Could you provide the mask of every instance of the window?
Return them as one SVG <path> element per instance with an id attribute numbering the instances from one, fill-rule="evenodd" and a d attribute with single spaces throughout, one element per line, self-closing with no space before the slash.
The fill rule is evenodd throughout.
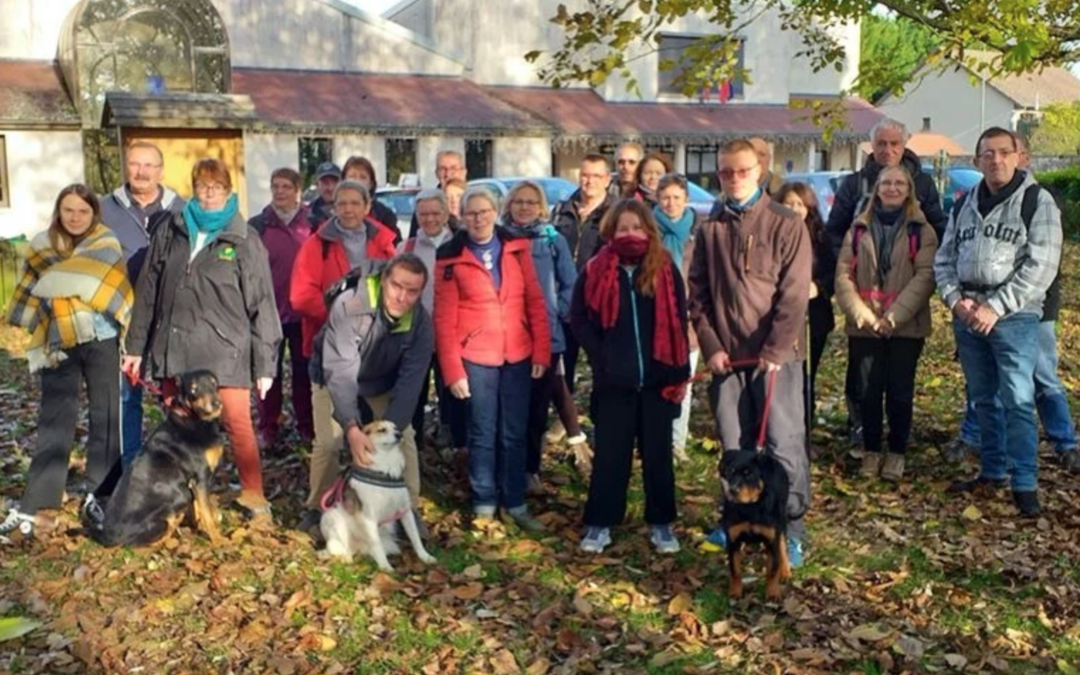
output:
<path id="1" fill-rule="evenodd" d="M 465 149 L 465 155 L 467 174 L 469 179 L 487 178 L 493 175 L 493 144 L 491 140 L 466 140 Z"/>
<path id="2" fill-rule="evenodd" d="M 317 168 L 322 162 L 332 161 L 333 153 L 332 140 L 328 138 L 308 137 L 300 137 L 298 143 L 299 171 L 302 177 L 302 185 L 309 186 L 314 184 Z"/>
<path id="3" fill-rule="evenodd" d="M 417 174 L 417 144 L 416 139 L 388 138 L 385 143 L 385 147 L 387 174 L 387 185 L 397 185 L 402 174 Z"/>
<path id="4" fill-rule="evenodd" d="M 665 155 L 674 162 L 675 154 L 675 146 L 668 144 L 652 144 L 646 143 L 644 146 L 645 154 L 647 155 L 651 153 L 660 153 Z"/>
<path id="5" fill-rule="evenodd" d="M 10 206 L 9 187 L 9 182 L 6 161 L 6 150 L 5 137 L 0 134 L 0 207 L 6 208 Z"/>
<path id="6" fill-rule="evenodd" d="M 712 193 L 717 194 L 719 190 L 717 175 L 717 159 L 718 147 L 714 145 L 688 145 L 686 149 L 686 176 L 689 181 L 696 183 Z"/>
<path id="7" fill-rule="evenodd" d="M 682 82 L 675 83 L 684 68 L 682 61 L 685 51 L 699 43 L 700 38 L 692 36 L 670 35 L 662 35 L 659 46 L 658 79 L 658 93 L 683 95 Z M 734 98 L 742 98 L 744 94 L 742 78 L 736 77 L 725 85 L 718 83 L 711 89 L 704 89 L 698 94 L 701 101 L 723 101 Z M 740 39 L 735 47 L 736 67 L 741 70 L 744 66 L 744 53 L 745 41 Z"/>

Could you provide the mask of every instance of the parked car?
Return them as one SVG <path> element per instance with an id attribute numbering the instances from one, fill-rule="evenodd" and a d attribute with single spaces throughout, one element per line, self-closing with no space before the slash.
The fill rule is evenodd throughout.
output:
<path id="1" fill-rule="evenodd" d="M 983 174 L 974 168 L 964 167 L 952 167 L 947 170 L 947 179 L 938 183 L 942 201 L 942 206 L 945 213 L 949 214 L 956 200 L 962 195 L 977 185 L 983 179 Z M 937 178 L 933 165 L 923 165 L 923 171 Z"/>
<path id="2" fill-rule="evenodd" d="M 809 185 L 817 197 L 819 210 L 823 220 L 827 221 L 834 201 L 836 191 L 840 184 L 841 180 L 851 172 L 839 171 L 821 171 L 817 172 L 795 173 L 784 175 L 784 182 L 800 182 Z"/>
<path id="3" fill-rule="evenodd" d="M 539 184 L 543 190 L 550 208 L 554 208 L 555 204 L 570 197 L 578 187 L 574 182 L 558 177 L 507 177 L 503 178 L 485 178 L 468 181 L 468 186 L 483 186 L 493 191 L 501 201 L 515 184 L 525 180 L 530 180 Z"/>
<path id="4" fill-rule="evenodd" d="M 717 197 L 701 186 L 693 182 L 687 181 L 688 193 L 688 206 L 696 212 L 703 219 L 708 217 L 712 210 Z"/>
<path id="5" fill-rule="evenodd" d="M 422 188 L 416 187 L 406 187 L 389 186 L 376 189 L 376 199 L 393 210 L 397 216 L 399 230 L 403 237 L 408 236 L 415 207 L 415 200 Z"/>

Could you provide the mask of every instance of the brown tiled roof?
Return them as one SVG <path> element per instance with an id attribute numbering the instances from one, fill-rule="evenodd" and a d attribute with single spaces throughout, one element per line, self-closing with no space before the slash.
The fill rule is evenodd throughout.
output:
<path id="1" fill-rule="evenodd" d="M 782 105 L 674 103 L 619 103 L 605 101 L 591 89 L 567 89 L 504 87 L 486 87 L 488 92 L 548 121 L 558 128 L 562 139 L 569 140 L 588 137 L 601 141 L 631 137 L 657 141 L 714 143 L 720 139 L 757 135 L 773 140 L 807 139 L 820 136 L 821 130 L 808 119 L 809 111 Z M 848 102 L 848 122 L 851 128 L 837 134 L 838 138 L 864 138 L 882 115 L 868 103 L 858 98 Z"/>
<path id="2" fill-rule="evenodd" d="M 443 77 L 256 69 L 232 69 L 232 93 L 250 95 L 260 120 L 264 125 L 295 129 L 328 130 L 351 128 L 368 133 L 455 134 L 481 134 L 548 135 L 553 131 L 545 122 L 487 93 L 474 83 L 460 78 Z"/>
<path id="3" fill-rule="evenodd" d="M 1018 75 L 1005 75 L 989 78 L 987 84 L 998 90 L 1020 107 L 1029 108 L 1040 107 L 1055 103 L 1070 103 L 1080 100 L 1080 80 L 1064 67 L 1047 67 L 1040 72 Z M 968 50 L 965 54 L 965 60 L 972 60 L 982 63 L 989 63 L 999 56 L 995 52 Z"/>
<path id="4" fill-rule="evenodd" d="M 59 67 L 56 62 L 0 59 L 0 126 L 9 127 L 78 127 L 80 119 L 64 87 Z"/>

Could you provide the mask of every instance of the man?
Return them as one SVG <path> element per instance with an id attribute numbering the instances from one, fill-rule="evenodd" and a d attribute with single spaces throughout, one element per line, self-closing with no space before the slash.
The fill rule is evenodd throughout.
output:
<path id="1" fill-rule="evenodd" d="M 1021 515 L 1032 518 L 1041 512 L 1037 491 L 1037 436 L 1034 375 L 1039 327 L 1046 293 L 1058 271 L 1062 242 L 1061 215 L 1051 195 L 1038 187 L 1031 175 L 1018 170 L 1019 148 L 1014 133 L 994 126 L 983 132 L 976 145 L 977 165 L 985 176 L 952 216 L 935 261 L 935 274 L 941 296 L 954 315 L 953 328 L 968 390 L 977 410 L 981 439 L 981 472 L 974 480 L 956 483 L 948 489 L 955 493 L 984 492 L 1009 485 Z M 1025 193 L 1035 185 L 1035 207 L 1028 224 L 1021 215 Z M 994 419 L 996 396 L 1004 411 L 1004 434 Z"/>
<path id="2" fill-rule="evenodd" d="M 362 413 L 361 402 L 376 419 L 392 421 L 401 433 L 401 447 L 405 457 L 404 477 L 414 510 L 419 506 L 420 476 L 416 439 L 412 421 L 418 397 L 426 379 L 434 351 L 434 333 L 430 316 L 420 300 L 428 279 L 428 269 L 419 257 L 411 253 L 400 253 L 378 274 L 365 275 L 353 272 L 344 281 L 345 289 L 333 300 L 322 343 L 322 371 L 333 405 L 333 417 L 345 431 L 346 443 L 354 462 L 362 466 L 369 464 L 372 444 L 362 430 L 363 424 L 373 418 Z"/>
<path id="3" fill-rule="evenodd" d="M 436 163 L 435 174 L 438 181 L 436 188 L 443 191 L 450 181 L 467 181 L 467 169 L 464 157 L 461 153 L 455 150 L 442 150 L 436 154 Z M 420 229 L 415 210 L 409 228 L 409 239 L 414 238 Z"/>
<path id="4" fill-rule="evenodd" d="M 723 197 L 696 235 L 689 275 L 689 311 L 703 357 L 714 375 L 710 388 L 710 399 L 724 451 L 754 450 L 764 411 L 768 379 L 775 378 L 767 419 L 767 451 L 783 465 L 790 481 L 787 541 L 791 565 L 801 565 L 805 530 L 802 518 L 810 501 L 810 481 L 804 422 L 803 363 L 806 356 L 805 323 L 811 274 L 811 239 L 797 214 L 771 200 L 760 186 L 762 168 L 753 145 L 744 140 L 734 140 L 722 147 L 717 165 Z M 727 545 L 721 528 L 710 535 L 710 542 L 719 546 Z"/>
<path id="5" fill-rule="evenodd" d="M 335 191 L 342 178 L 341 169 L 331 161 L 326 161 L 318 165 L 316 172 L 316 187 L 318 194 L 317 198 L 309 204 L 309 221 L 313 229 L 316 229 L 333 216 L 333 208 Z"/>
<path id="6" fill-rule="evenodd" d="M 754 137 L 748 140 L 754 148 L 759 162 L 763 168 L 762 176 L 760 185 L 769 196 L 775 195 L 781 188 L 784 182 L 783 177 L 773 172 L 772 168 L 773 156 L 771 146 L 762 137 Z"/>
<path id="7" fill-rule="evenodd" d="M 826 226 L 826 232 L 831 239 L 836 255 L 833 260 L 837 260 L 844 236 L 870 198 L 879 173 L 883 168 L 901 165 L 912 175 L 915 185 L 916 197 L 927 220 L 941 240 L 946 219 L 937 188 L 932 176 L 923 172 L 917 155 L 905 147 L 909 137 L 906 127 L 896 120 L 884 118 L 871 130 L 872 156 L 860 170 L 845 177 L 836 191 L 835 198 Z M 848 359 L 845 388 L 848 411 L 848 427 L 852 443 L 862 444 L 861 410 L 859 404 L 863 396 L 858 388 L 858 380 L 852 361 Z M 831 276 L 835 269 L 826 272 Z"/>
<path id="8" fill-rule="evenodd" d="M 124 160 L 126 182 L 102 200 L 102 220 L 119 239 L 127 262 L 129 278 L 134 289 L 149 246 L 150 239 L 157 226 L 182 210 L 186 204 L 174 191 L 162 185 L 164 165 L 163 155 L 158 147 L 146 142 L 137 141 L 127 147 Z M 121 384 L 121 457 L 123 466 L 129 466 L 141 449 L 143 413 L 142 403 L 143 389 L 122 377 Z"/>
<path id="9" fill-rule="evenodd" d="M 617 181 L 611 185 L 612 197 L 632 198 L 637 188 L 636 174 L 637 169 L 645 154 L 644 149 L 640 144 L 633 142 L 627 142 L 620 145 L 616 153 L 615 160 L 617 175 Z"/>
<path id="10" fill-rule="evenodd" d="M 603 244 L 600 234 L 600 222 L 614 200 L 609 191 L 612 180 L 611 169 L 607 158 L 599 154 L 588 154 L 582 160 L 579 177 L 579 188 L 567 199 L 556 204 L 552 219 L 553 226 L 565 237 L 574 258 L 579 273 Z M 566 346 L 563 358 L 566 379 L 570 392 L 574 391 L 575 370 L 579 353 L 579 346 L 568 324 L 563 324 Z"/>
<path id="11" fill-rule="evenodd" d="M 289 301 L 290 284 L 294 265 L 301 246 L 312 233 L 308 209 L 300 201 L 302 178 L 298 172 L 290 168 L 277 168 L 271 175 L 271 203 L 260 213 L 249 220 L 249 224 L 258 232 L 267 250 L 275 298 L 284 338 L 279 347 L 277 373 L 272 386 L 264 398 L 258 401 L 258 439 L 261 450 L 265 451 L 277 445 L 283 401 L 283 383 L 284 357 L 286 344 L 290 353 L 292 398 L 296 428 L 302 443 L 310 443 L 314 438 L 311 396 L 311 385 L 308 373 L 308 359 L 303 356 L 301 318 Z"/>

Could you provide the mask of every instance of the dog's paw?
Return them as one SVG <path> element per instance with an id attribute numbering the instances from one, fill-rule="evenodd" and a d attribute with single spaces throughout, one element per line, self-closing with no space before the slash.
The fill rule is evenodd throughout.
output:
<path id="1" fill-rule="evenodd" d="M 419 553 L 418 557 L 421 562 L 428 565 L 435 564 L 439 561 L 436 558 L 430 554 L 425 552 L 426 553 Z"/>
<path id="2" fill-rule="evenodd" d="M 395 572 L 395 570 L 393 566 L 387 562 L 388 563 L 382 564 L 378 564 L 378 568 L 382 571 L 391 574 Z"/>

